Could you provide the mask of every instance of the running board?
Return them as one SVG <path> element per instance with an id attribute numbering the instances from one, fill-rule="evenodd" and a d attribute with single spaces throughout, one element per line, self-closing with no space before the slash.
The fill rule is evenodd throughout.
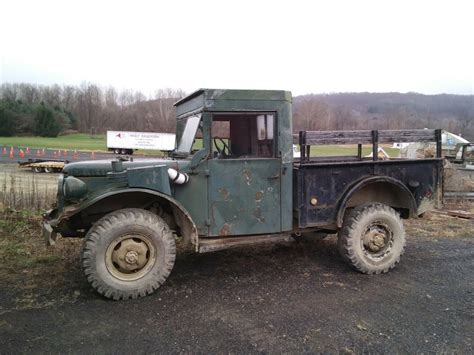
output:
<path id="1" fill-rule="evenodd" d="M 235 237 L 199 238 L 199 253 L 204 253 L 233 248 L 244 246 L 254 245 L 269 244 L 280 242 L 290 242 L 294 239 L 288 234 L 278 234 L 276 235 L 259 235 L 255 236 Z"/>

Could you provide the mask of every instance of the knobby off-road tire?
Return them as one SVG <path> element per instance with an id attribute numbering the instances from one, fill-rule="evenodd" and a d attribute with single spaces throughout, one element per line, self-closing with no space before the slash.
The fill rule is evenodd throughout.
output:
<path id="1" fill-rule="evenodd" d="M 388 206 L 378 203 L 364 205 L 354 208 L 344 219 L 343 227 L 338 236 L 338 245 L 340 253 L 346 262 L 351 266 L 362 273 L 369 274 L 376 274 L 385 273 L 394 267 L 400 260 L 401 255 L 403 254 L 406 241 L 404 227 L 399 215 L 395 210 Z"/>
<path id="2" fill-rule="evenodd" d="M 175 239 L 168 226 L 160 217 L 146 210 L 130 208 L 112 212 L 96 222 L 86 235 L 82 252 L 82 266 L 87 279 L 93 288 L 102 295 L 115 300 L 135 298 L 151 294 L 167 279 L 174 265 L 176 253 Z"/>

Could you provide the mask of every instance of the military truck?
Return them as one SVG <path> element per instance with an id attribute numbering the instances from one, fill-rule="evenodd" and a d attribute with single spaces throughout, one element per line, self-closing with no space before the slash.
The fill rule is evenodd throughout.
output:
<path id="1" fill-rule="evenodd" d="M 441 202 L 442 185 L 441 130 L 379 131 L 375 130 L 318 132 L 302 131 L 295 137 L 292 133 L 292 95 L 286 91 L 200 89 L 176 103 L 176 147 L 167 158 L 147 160 L 118 158 L 114 160 L 67 163 L 59 180 L 57 206 L 44 215 L 43 230 L 45 239 L 52 244 L 59 233 L 63 237 L 85 237 L 81 261 L 87 280 L 98 293 L 115 300 L 134 298 L 151 294 L 167 279 L 175 262 L 176 240 L 194 252 L 203 253 L 240 246 L 289 240 L 305 234 L 338 233 L 338 248 L 344 260 L 357 271 L 367 274 L 386 273 L 398 263 L 405 247 L 405 234 L 402 219 L 418 217 Z M 416 160 L 378 160 L 378 144 L 415 141 L 435 141 L 439 150 L 435 158 Z M 314 151 L 326 144 L 351 144 L 358 153 L 348 157 L 314 157 Z M 362 156 L 363 144 L 371 146 L 373 153 L 370 158 Z M 293 158 L 293 141 L 300 146 L 300 158 Z"/>

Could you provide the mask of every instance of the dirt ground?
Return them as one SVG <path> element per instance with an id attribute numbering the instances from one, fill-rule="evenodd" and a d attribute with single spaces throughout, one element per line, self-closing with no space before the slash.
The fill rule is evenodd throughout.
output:
<path id="1" fill-rule="evenodd" d="M 265 247 L 225 251 L 204 255 L 187 254 L 179 256 L 169 280 L 153 295 L 138 300 L 117 302 L 105 300 L 90 289 L 79 267 L 80 240 L 62 240 L 52 249 L 45 249 L 38 233 L 39 217 L 10 212 L 0 223 L 0 260 L 2 267 L 0 278 L 0 353 L 35 352 L 79 352 L 90 353 L 159 352 L 228 353 L 335 352 L 348 353 L 371 352 L 473 353 L 474 327 L 474 252 L 473 221 L 439 214 L 430 214 L 423 219 L 406 222 L 408 242 L 401 264 L 389 274 L 377 276 L 360 275 L 347 267 L 337 253 L 335 238 L 317 239 Z"/>

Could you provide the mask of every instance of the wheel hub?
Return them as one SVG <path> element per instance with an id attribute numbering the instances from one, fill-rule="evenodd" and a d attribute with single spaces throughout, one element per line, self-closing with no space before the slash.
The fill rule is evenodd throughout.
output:
<path id="1" fill-rule="evenodd" d="M 393 239 L 393 236 L 391 230 L 385 223 L 379 222 L 375 222 L 368 226 L 364 234 L 363 234 L 361 242 L 366 255 L 372 258 L 380 258 L 390 250 Z"/>
<path id="2" fill-rule="evenodd" d="M 135 251 L 129 251 L 125 256 L 125 261 L 130 264 L 134 264 L 137 263 L 139 254 Z"/>
<path id="3" fill-rule="evenodd" d="M 367 240 L 367 245 L 370 250 L 374 252 L 376 252 L 383 248 L 385 245 L 385 236 L 381 233 L 377 231 L 372 231 L 368 233 Z"/>
<path id="4" fill-rule="evenodd" d="M 130 235 L 128 236 L 124 236 L 110 245 L 107 251 L 106 260 L 107 268 L 111 274 L 120 279 L 125 279 L 127 280 L 140 278 L 148 271 L 149 267 L 154 261 L 156 257 L 156 251 L 149 242 L 147 238 L 139 235 Z"/>

